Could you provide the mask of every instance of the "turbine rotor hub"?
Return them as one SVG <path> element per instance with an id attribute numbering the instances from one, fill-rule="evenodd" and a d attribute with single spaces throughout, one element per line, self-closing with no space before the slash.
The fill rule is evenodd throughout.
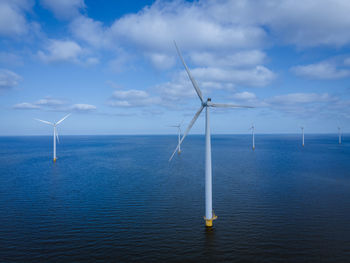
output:
<path id="1" fill-rule="evenodd" d="M 208 106 L 208 102 L 210 105 L 211 101 L 211 98 L 207 98 L 207 101 L 203 102 L 202 103 L 203 108 L 204 107 Z"/>

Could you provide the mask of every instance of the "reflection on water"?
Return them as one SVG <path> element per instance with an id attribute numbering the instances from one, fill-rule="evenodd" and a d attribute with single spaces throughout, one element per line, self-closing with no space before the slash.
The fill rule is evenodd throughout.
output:
<path id="1" fill-rule="evenodd" d="M 204 136 L 189 136 L 182 149 L 182 155 L 176 156 L 170 164 L 168 159 L 177 142 L 177 136 L 63 136 L 57 150 L 58 160 L 54 164 L 51 159 L 51 137 L 0 137 L 0 262 L 75 261 L 94 262 L 98 261 L 137 262 L 219 261 L 236 262 L 348 262 L 350 257 L 350 180 L 349 144 L 344 140 L 343 145 L 338 145 L 336 135 L 308 136 L 305 147 L 300 147 L 300 135 L 256 135 L 256 151 L 251 151 L 251 136 L 213 136 L 212 142 L 213 174 L 213 206 L 218 219 L 214 221 L 214 229 L 204 228 Z"/>

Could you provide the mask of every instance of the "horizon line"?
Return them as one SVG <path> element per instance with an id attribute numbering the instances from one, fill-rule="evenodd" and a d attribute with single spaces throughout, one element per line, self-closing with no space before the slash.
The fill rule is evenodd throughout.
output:
<path id="1" fill-rule="evenodd" d="M 174 136 L 178 134 L 176 133 L 173 133 L 169 134 L 60 134 L 60 136 Z M 0 137 L 27 137 L 34 136 L 32 137 L 39 136 L 52 136 L 52 134 L 47 134 L 41 135 L 43 134 L 23 135 L 18 134 L 16 135 L 0 135 Z M 255 133 L 255 135 L 299 135 L 302 133 Z M 212 136 L 219 135 L 251 135 L 251 133 L 211 133 Z M 315 135 L 337 135 L 339 134 L 335 132 L 333 133 L 306 133 L 304 134 Z M 203 133 L 196 133 L 194 134 L 189 134 L 186 136 L 192 136 L 190 135 L 199 136 L 205 136 L 205 134 Z M 342 133 L 342 135 L 346 135 L 350 133 Z"/>

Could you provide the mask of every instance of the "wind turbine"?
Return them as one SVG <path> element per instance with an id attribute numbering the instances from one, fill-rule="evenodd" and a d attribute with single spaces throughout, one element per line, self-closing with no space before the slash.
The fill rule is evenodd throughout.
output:
<path id="1" fill-rule="evenodd" d="M 169 127 L 176 127 L 178 130 L 178 147 L 179 145 L 178 150 L 178 154 L 182 153 L 181 152 L 180 138 L 181 136 L 181 126 L 183 122 L 183 121 L 182 119 L 181 123 L 180 123 L 177 125 L 172 125 Z"/>
<path id="2" fill-rule="evenodd" d="M 339 139 L 339 144 L 343 143 L 342 142 L 341 129 L 342 128 L 338 127 L 338 139 L 339 137 L 338 141 Z"/>
<path id="3" fill-rule="evenodd" d="M 179 50 L 175 41 L 174 40 L 175 47 L 185 69 L 200 100 L 201 105 L 199 109 L 194 116 L 182 137 L 178 145 L 169 160 L 170 162 L 173 157 L 192 127 L 204 108 L 206 109 L 205 119 L 206 123 L 205 130 L 205 216 L 204 218 L 206 227 L 213 227 L 213 222 L 217 217 L 214 213 L 212 207 L 212 171 L 211 148 L 210 130 L 209 115 L 209 107 L 230 108 L 254 108 L 249 106 L 243 106 L 228 104 L 222 104 L 212 103 L 210 97 L 204 102 L 203 97 L 198 85 L 187 66 Z"/>
<path id="4" fill-rule="evenodd" d="M 304 127 L 303 126 L 301 127 L 302 133 L 302 145 L 304 148 Z"/>
<path id="5" fill-rule="evenodd" d="M 44 123 L 53 126 L 54 130 L 53 141 L 53 161 L 56 162 L 56 137 L 58 142 L 59 142 L 59 139 L 56 126 L 62 122 L 64 120 L 72 114 L 69 114 L 67 115 L 57 122 L 55 123 L 53 123 L 46 121 L 38 119 L 36 119 L 36 120 Z"/>
<path id="6" fill-rule="evenodd" d="M 255 150 L 255 128 L 253 123 L 250 129 L 251 131 L 252 129 L 252 149 Z"/>

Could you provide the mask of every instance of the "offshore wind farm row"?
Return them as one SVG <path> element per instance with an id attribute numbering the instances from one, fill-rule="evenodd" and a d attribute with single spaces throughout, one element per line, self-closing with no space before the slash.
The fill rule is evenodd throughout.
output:
<path id="1" fill-rule="evenodd" d="M 61 123 L 64 120 L 72 114 L 70 112 L 69 114 L 65 116 L 61 119 L 55 123 L 50 122 L 39 119 L 34 119 L 36 120 L 52 126 L 54 127 L 53 138 L 53 160 L 55 163 L 57 159 L 56 150 L 57 146 L 56 146 L 59 141 L 60 143 L 57 129 L 57 125 Z M 175 127 L 177 131 L 177 153 L 181 155 L 181 145 L 182 141 L 183 141 L 181 137 L 182 133 L 182 129 L 181 129 L 183 121 L 183 119 L 179 124 L 175 125 L 169 125 L 169 127 Z M 251 130 L 252 140 L 252 150 L 255 150 L 255 126 L 253 123 L 252 126 L 247 130 Z M 338 127 L 338 133 L 337 140 L 338 144 L 342 144 L 343 135 L 340 127 Z M 305 144 L 305 138 L 304 127 L 301 127 L 302 132 L 301 135 L 302 141 L 301 139 L 301 144 L 304 148 Z M 174 156 L 175 150 L 171 156 L 169 160 L 170 161 Z"/>
<path id="2" fill-rule="evenodd" d="M 213 220 L 218 219 L 213 210 L 212 191 L 212 157 L 210 123 L 210 108 L 244 108 L 249 109 L 255 107 L 248 105 L 241 105 L 217 103 L 213 103 L 211 98 L 204 99 L 202 93 L 202 92 L 188 67 L 185 62 L 179 49 L 175 41 L 174 42 L 175 48 L 197 95 L 200 101 L 200 106 L 181 137 L 181 128 L 183 121 L 175 125 L 169 126 L 177 128 L 177 139 L 178 137 L 177 145 L 170 157 L 169 162 L 173 159 L 176 153 L 181 154 L 181 145 L 202 112 L 205 108 L 205 214 L 204 218 L 206 227 L 211 228 L 213 225 Z M 55 163 L 57 159 L 56 152 L 56 139 L 59 143 L 59 139 L 57 130 L 57 126 L 70 116 L 70 113 L 58 121 L 56 122 L 51 122 L 39 119 L 35 119 L 53 127 L 53 160 Z M 253 123 L 249 129 L 252 133 L 252 150 L 255 150 L 255 127 Z M 305 141 L 304 126 L 301 127 L 302 141 L 302 146 L 305 147 Z M 341 128 L 338 126 L 338 143 L 341 144 L 342 138 Z"/>

